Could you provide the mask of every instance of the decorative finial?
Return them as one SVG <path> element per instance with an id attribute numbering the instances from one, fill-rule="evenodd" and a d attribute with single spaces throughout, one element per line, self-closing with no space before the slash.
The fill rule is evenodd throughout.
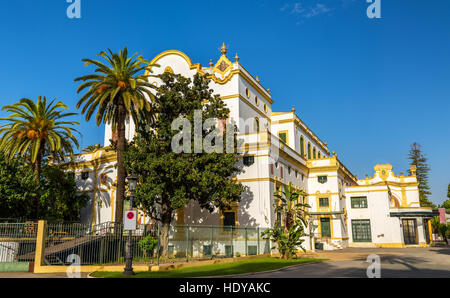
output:
<path id="1" fill-rule="evenodd" d="M 239 61 L 239 57 L 237 53 L 236 54 L 234 58 L 237 63 Z"/>
<path id="2" fill-rule="evenodd" d="M 258 76 L 256 76 L 256 81 L 259 82 L 260 82 L 260 80 Z"/>
<path id="3" fill-rule="evenodd" d="M 267 91 L 270 95 L 271 91 L 270 88 L 269 90 L 268 88 Z"/>
<path id="4" fill-rule="evenodd" d="M 210 59 L 209 66 L 212 68 L 214 64 L 213 65 L 213 61 L 214 60 Z"/>
<path id="5" fill-rule="evenodd" d="M 332 155 L 332 156 L 336 156 L 335 152 L 333 150 Z"/>
<path id="6" fill-rule="evenodd" d="M 223 44 L 220 50 L 222 54 L 222 55 L 226 55 L 227 51 L 227 49 L 225 44 L 223 41 Z"/>
<path id="7" fill-rule="evenodd" d="M 404 176 L 404 174 L 402 170 L 400 173 L 401 176 Z"/>
<path id="8" fill-rule="evenodd" d="M 365 174 L 365 178 L 368 179 L 368 174 Z"/>
<path id="9" fill-rule="evenodd" d="M 292 106 L 291 112 L 295 113 L 295 108 L 296 107 Z"/>

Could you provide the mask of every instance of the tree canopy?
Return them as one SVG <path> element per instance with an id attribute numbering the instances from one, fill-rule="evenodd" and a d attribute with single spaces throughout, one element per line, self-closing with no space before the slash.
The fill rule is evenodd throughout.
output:
<path id="1" fill-rule="evenodd" d="M 40 183 L 36 183 L 33 170 L 26 162 L 23 158 L 17 158 L 7 163 L 4 158 L 0 158 L 0 218 L 35 219 L 35 200 L 38 199 L 41 211 L 40 218 L 50 220 L 71 221 L 75 221 L 79 220 L 81 210 L 86 204 L 88 199 L 87 195 L 78 195 L 76 192 L 76 185 L 73 175 L 69 174 L 58 168 L 44 163 Z"/>

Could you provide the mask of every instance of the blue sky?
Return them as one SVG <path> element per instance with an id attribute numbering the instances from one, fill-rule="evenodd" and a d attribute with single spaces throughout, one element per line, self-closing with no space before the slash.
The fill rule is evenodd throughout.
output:
<path id="1" fill-rule="evenodd" d="M 439 203 L 445 199 L 450 176 L 450 100 L 450 2 L 443 0 L 418 1 L 414 0 L 381 0 L 381 19 L 370 19 L 365 15 L 369 4 L 364 0 L 307 0 L 287 1 L 267 0 L 213 1 L 81 0 L 81 19 L 69 19 L 66 15 L 66 0 L 40 1 L 24 0 L 9 2 L 0 9 L 1 58 L 0 65 L 0 97 L 2 105 L 13 103 L 24 97 L 35 98 L 40 94 L 51 98 L 58 97 L 74 109 L 78 97 L 73 79 L 88 72 L 80 60 L 85 57 L 94 57 L 101 50 L 108 48 L 117 50 L 126 45 L 150 59 L 160 52 L 169 49 L 177 49 L 185 52 L 196 62 L 207 65 L 210 59 L 217 61 L 222 40 L 228 45 L 230 55 L 239 54 L 241 63 L 253 74 L 259 76 L 263 85 L 271 89 L 274 101 L 273 111 L 288 111 L 294 105 L 300 117 L 336 152 L 347 167 L 360 177 L 373 174 L 373 166 L 378 163 L 392 163 L 395 173 L 408 169 L 407 151 L 411 143 L 420 142 L 431 166 L 430 181 L 432 189 L 432 202 Z M 80 115 L 81 147 L 103 142 L 103 127 L 97 128 L 94 122 L 87 123 Z"/>

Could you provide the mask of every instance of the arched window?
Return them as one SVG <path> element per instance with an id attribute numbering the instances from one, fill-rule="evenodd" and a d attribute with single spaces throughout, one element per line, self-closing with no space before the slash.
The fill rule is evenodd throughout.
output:
<path id="1" fill-rule="evenodd" d="M 308 159 L 311 159 L 311 145 L 312 144 L 308 143 L 308 150 L 307 155 L 308 153 Z"/>
<path id="2" fill-rule="evenodd" d="M 260 130 L 260 124 L 259 119 L 260 118 L 256 117 L 254 119 L 254 130 L 255 132 L 259 132 Z"/>
<path id="3" fill-rule="evenodd" d="M 300 138 L 300 153 L 303 158 L 305 155 L 304 144 L 304 140 L 302 136 Z"/>
<path id="4" fill-rule="evenodd" d="M 318 155 L 319 160 L 321 158 L 321 154 L 319 150 Z"/>
<path id="5" fill-rule="evenodd" d="M 315 160 L 316 156 L 316 149 L 314 146 L 313 151 L 313 157 Z"/>

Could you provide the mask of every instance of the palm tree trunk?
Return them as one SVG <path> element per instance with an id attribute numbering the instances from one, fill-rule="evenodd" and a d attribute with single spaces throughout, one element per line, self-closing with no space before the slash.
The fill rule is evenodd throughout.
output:
<path id="1" fill-rule="evenodd" d="M 125 141 L 126 143 L 125 134 L 125 122 L 126 112 L 125 107 L 123 103 L 123 99 L 119 99 L 118 114 L 118 119 L 117 123 L 118 127 L 118 135 L 116 157 L 117 155 L 117 179 L 116 200 L 116 204 L 115 221 L 121 223 L 123 222 L 123 212 L 124 214 L 123 205 L 124 195 L 125 189 L 125 185 L 126 171 L 124 166 L 123 153 L 125 149 Z"/>
<path id="2" fill-rule="evenodd" d="M 35 201 L 35 218 L 36 220 L 40 219 L 40 207 L 41 191 L 40 187 L 41 167 L 41 161 L 42 157 L 40 151 L 37 156 L 33 166 L 34 168 L 34 173 L 35 179 L 37 186 L 37 193 Z"/>

